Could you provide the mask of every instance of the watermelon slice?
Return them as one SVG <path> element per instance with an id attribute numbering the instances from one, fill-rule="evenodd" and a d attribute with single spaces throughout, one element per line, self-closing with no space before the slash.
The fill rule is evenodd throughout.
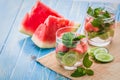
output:
<path id="1" fill-rule="evenodd" d="M 20 30 L 20 31 L 28 35 L 32 35 L 40 24 L 43 23 L 44 23 L 45 19 L 50 15 L 52 15 L 58 17 L 63 17 L 56 12 L 41 2 L 39 1 L 38 0 L 35 6 L 34 5 L 30 13 L 27 13 L 24 18 L 22 22 L 22 24 Z"/>
<path id="2" fill-rule="evenodd" d="M 92 22 L 93 19 L 90 19 L 90 20 L 86 22 L 85 27 L 86 31 L 90 32 L 94 31 L 95 32 L 99 31 L 99 28 L 98 27 L 94 27 L 91 22 Z"/>
<path id="3" fill-rule="evenodd" d="M 72 50 L 73 50 L 79 53 L 79 54 L 83 54 L 87 51 L 88 47 L 87 43 L 83 41 L 80 41 L 80 44 L 77 44 L 75 48 L 71 49 Z"/>
<path id="4" fill-rule="evenodd" d="M 45 20 L 44 24 L 40 24 L 40 25 L 35 32 L 32 37 L 32 41 L 39 47 L 44 48 L 51 48 L 55 47 L 56 39 L 56 35 L 55 35 L 57 30 L 60 28 L 68 26 L 74 27 L 72 26 L 77 25 L 75 23 L 64 18 L 59 18 L 54 16 L 50 16 Z"/>

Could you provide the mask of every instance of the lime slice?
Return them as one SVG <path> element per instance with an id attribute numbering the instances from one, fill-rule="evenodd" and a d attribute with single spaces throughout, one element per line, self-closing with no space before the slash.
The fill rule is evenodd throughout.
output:
<path id="1" fill-rule="evenodd" d="M 105 48 L 101 48 L 103 47 L 95 49 L 93 55 L 94 53 L 94 57 L 97 53 L 98 54 L 104 53 L 104 54 L 108 53 L 108 50 Z"/>
<path id="2" fill-rule="evenodd" d="M 94 57 L 94 52 L 97 48 L 98 50 L 98 47 L 92 47 L 94 48 L 90 48 L 88 51 L 88 54 L 93 57 Z"/>
<path id="3" fill-rule="evenodd" d="M 72 66 L 77 62 L 78 58 L 78 57 L 75 52 L 69 52 L 65 54 L 62 59 L 63 64 L 65 64 L 67 66 Z"/>
<path id="4" fill-rule="evenodd" d="M 101 62 L 110 62 L 114 59 L 112 55 L 108 54 L 100 53 L 101 54 L 96 54 L 95 57 L 95 59 Z"/>

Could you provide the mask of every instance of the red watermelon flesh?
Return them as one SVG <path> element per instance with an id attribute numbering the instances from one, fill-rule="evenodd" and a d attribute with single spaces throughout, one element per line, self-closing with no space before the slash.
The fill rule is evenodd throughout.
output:
<path id="1" fill-rule="evenodd" d="M 68 26 L 72 26 L 70 27 L 74 26 L 74 23 L 64 18 L 59 18 L 54 16 L 50 16 L 45 20 L 44 24 L 41 24 L 37 29 L 33 35 L 32 37 L 32 41 L 39 47 L 44 48 L 50 48 L 55 47 L 56 39 L 56 31 L 60 28 Z"/>
<path id="2" fill-rule="evenodd" d="M 98 27 L 94 27 L 91 22 L 94 20 L 92 18 L 88 18 L 87 20 L 86 18 L 86 22 L 85 27 L 86 31 L 90 32 L 94 31 L 95 32 L 99 31 L 99 28 Z"/>
<path id="3" fill-rule="evenodd" d="M 88 47 L 87 43 L 83 41 L 80 41 L 80 43 L 76 45 L 76 47 L 71 50 L 74 50 L 80 54 L 83 54 L 87 51 Z"/>
<path id="4" fill-rule="evenodd" d="M 32 35 L 40 24 L 43 23 L 44 23 L 44 22 L 49 15 L 52 15 L 58 17 L 63 17 L 56 12 L 41 2 L 39 1 L 38 0 L 35 6 L 34 5 L 30 13 L 27 13 L 24 18 L 22 22 L 22 26 L 20 30 L 22 32 L 29 35 Z"/>

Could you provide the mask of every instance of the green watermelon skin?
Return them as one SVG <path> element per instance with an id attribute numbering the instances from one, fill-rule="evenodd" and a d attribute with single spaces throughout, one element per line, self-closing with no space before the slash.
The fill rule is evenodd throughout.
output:
<path id="1" fill-rule="evenodd" d="M 43 23 L 44 23 L 44 22 L 49 15 L 52 15 L 58 17 L 62 17 L 62 16 L 58 14 L 58 13 L 47 6 L 41 2 L 39 1 L 38 0 L 35 6 L 34 5 L 30 13 L 27 13 L 24 18 L 22 22 L 22 27 L 21 25 L 20 31 L 28 35 L 32 35 L 40 24 Z"/>
<path id="2" fill-rule="evenodd" d="M 50 16 L 45 20 L 44 24 L 40 24 L 40 25 L 35 32 L 32 37 L 32 40 L 38 47 L 43 48 L 51 48 L 55 47 L 56 41 L 56 31 L 61 28 L 64 27 L 70 26 L 73 27 L 74 26 L 74 22 L 68 20 L 64 18 L 59 18 L 54 16 Z M 71 31 L 70 29 L 69 31 Z"/>

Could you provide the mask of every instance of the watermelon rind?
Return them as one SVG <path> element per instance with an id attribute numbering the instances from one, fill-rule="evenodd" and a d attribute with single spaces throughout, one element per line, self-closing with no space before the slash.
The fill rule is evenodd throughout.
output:
<path id="1" fill-rule="evenodd" d="M 55 42 L 53 43 L 54 42 L 50 43 L 52 42 L 46 42 L 45 40 L 45 42 L 38 39 L 36 35 L 35 37 L 34 33 L 31 39 L 32 39 L 32 40 L 38 47 L 43 48 L 54 48 L 56 44 Z"/>
<path id="2" fill-rule="evenodd" d="M 32 36 L 33 32 L 32 34 L 31 31 L 26 30 L 22 25 L 19 30 L 19 32 L 23 33 L 27 35 Z M 27 31 L 27 32 L 26 33 L 26 31 Z"/>

